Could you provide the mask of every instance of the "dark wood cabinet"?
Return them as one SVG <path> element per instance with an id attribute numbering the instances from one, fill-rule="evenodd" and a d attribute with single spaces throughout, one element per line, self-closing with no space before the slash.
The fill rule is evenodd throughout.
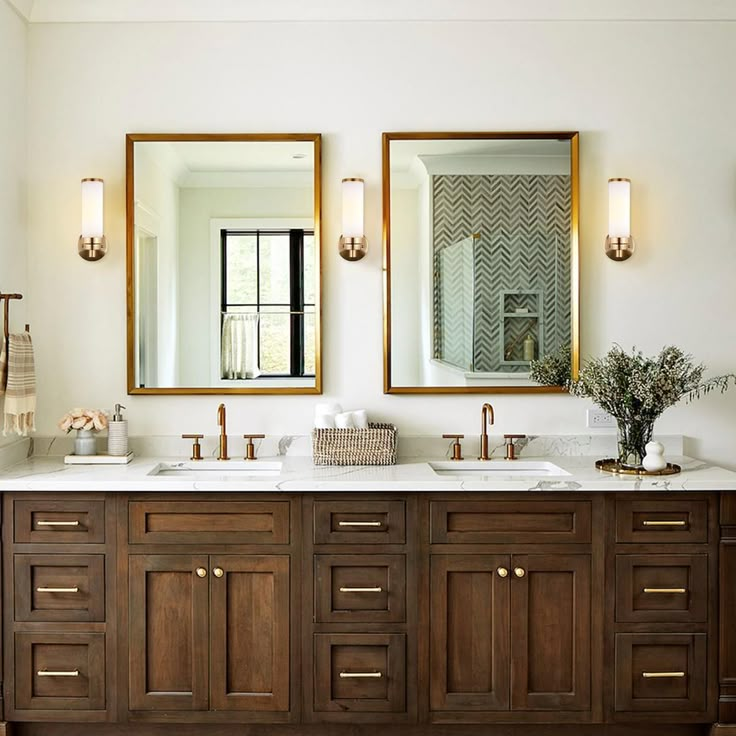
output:
<path id="1" fill-rule="evenodd" d="M 206 555 L 131 555 L 129 559 L 129 639 L 128 643 L 130 680 L 129 705 L 131 710 L 206 710 L 208 706 L 209 640 L 209 561 Z M 204 572 L 204 578 L 197 575 L 198 570 Z"/>
<path id="2" fill-rule="evenodd" d="M 289 710 L 290 659 L 290 559 L 284 555 L 255 555 L 251 556 L 213 555 L 210 559 L 210 658 L 210 708 L 219 711 L 276 711 L 285 712 Z"/>
<path id="3" fill-rule="evenodd" d="M 344 714 L 389 713 L 403 713 L 406 709 L 406 634 L 315 634 L 315 687 L 314 708 L 316 713 L 337 712 Z"/>
<path id="4" fill-rule="evenodd" d="M 590 555 L 542 555 L 433 555 L 431 586 L 431 709 L 436 710 L 473 711 L 585 711 L 590 709 L 591 657 L 591 608 Z"/>
<path id="5" fill-rule="evenodd" d="M 615 652 L 615 710 L 630 713 L 640 711 L 648 713 L 684 711 L 694 713 L 707 711 L 706 694 L 707 670 L 706 634 L 618 633 L 616 637 Z"/>
<path id="6" fill-rule="evenodd" d="M 130 710 L 217 711 L 288 711 L 290 672 L 289 557 L 274 555 L 131 555 L 129 560 L 130 622 L 129 658 L 130 666 Z"/>
<path id="7" fill-rule="evenodd" d="M 736 736 L 736 672 L 736 493 L 539 493 L 130 493 L 6 493 L 3 502 L 3 688 L 5 719 L 17 722 L 20 736 L 63 736 L 78 724 L 93 723 L 101 736 L 191 733 L 192 723 L 203 733 L 315 736 L 323 732 L 336 736 L 382 728 L 390 736 L 490 736 L 522 728 L 534 733 L 649 734 L 666 722 L 678 736 L 698 736 L 718 720 L 715 736 Z"/>
<path id="8" fill-rule="evenodd" d="M 512 572 L 509 576 L 511 621 L 511 709 L 515 711 L 590 711 L 591 704 L 591 556 L 584 554 L 562 554 L 551 552 L 547 554 L 511 555 Z"/>
<path id="9" fill-rule="evenodd" d="M 511 663 L 510 630 L 510 582 L 509 576 L 510 557 L 506 555 L 433 555 L 431 560 L 430 645 L 430 708 L 437 711 L 505 711 L 510 707 L 510 669 Z"/>

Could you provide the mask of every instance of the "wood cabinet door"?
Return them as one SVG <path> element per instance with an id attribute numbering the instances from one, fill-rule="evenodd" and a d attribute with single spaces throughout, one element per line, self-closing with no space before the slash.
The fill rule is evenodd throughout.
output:
<path id="1" fill-rule="evenodd" d="M 131 710 L 206 710 L 208 706 L 208 622 L 209 575 L 207 555 L 130 555 L 129 560 L 129 607 L 130 629 L 129 652 L 130 687 L 129 704 Z M 201 577 L 197 574 L 198 568 L 205 575 Z"/>
<path id="2" fill-rule="evenodd" d="M 211 589 L 210 628 L 211 632 L 211 707 L 216 710 L 261 711 L 289 711 L 290 629 L 289 594 L 289 557 L 281 555 L 246 556 L 220 555 L 210 557 Z"/>
<path id="3" fill-rule="evenodd" d="M 430 708 L 434 711 L 502 711 L 509 709 L 509 591 L 512 581 L 508 571 L 510 560 L 508 555 L 433 555 L 431 559 L 430 661 Z"/>
<path id="4" fill-rule="evenodd" d="M 512 555 L 510 576 L 511 604 L 511 710 L 587 711 L 591 706 L 590 680 L 591 676 L 591 561 L 588 555 L 545 554 L 541 555 Z"/>

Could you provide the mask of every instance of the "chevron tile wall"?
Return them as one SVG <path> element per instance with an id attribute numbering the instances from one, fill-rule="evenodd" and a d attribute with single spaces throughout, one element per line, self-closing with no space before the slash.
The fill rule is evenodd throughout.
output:
<path id="1" fill-rule="evenodd" d="M 432 179 L 433 233 L 435 272 L 440 271 L 440 254 L 443 249 L 475 233 L 481 233 L 474 249 L 473 369 L 477 371 L 526 372 L 527 366 L 504 363 L 503 337 L 507 346 L 514 341 L 518 343 L 530 330 L 534 323 L 525 319 L 504 321 L 500 298 L 501 292 L 515 289 L 537 291 L 542 295 L 541 329 L 536 333 L 538 356 L 552 351 L 570 341 L 571 183 L 569 175 L 434 175 Z M 443 289 L 440 279 L 435 279 L 433 307 L 434 331 L 434 357 L 449 361 L 457 354 L 449 330 L 443 330 Z"/>

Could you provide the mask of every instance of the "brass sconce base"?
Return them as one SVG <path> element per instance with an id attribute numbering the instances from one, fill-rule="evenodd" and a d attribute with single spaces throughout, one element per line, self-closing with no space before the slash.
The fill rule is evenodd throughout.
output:
<path id="1" fill-rule="evenodd" d="M 605 251 L 607 256 L 614 261 L 625 261 L 633 255 L 635 248 L 635 243 L 633 238 L 629 237 L 613 237 L 607 236 L 605 244 Z"/>
<path id="2" fill-rule="evenodd" d="M 107 251 L 107 243 L 104 234 L 101 238 L 80 236 L 78 243 L 78 250 L 79 254 L 84 260 L 91 261 L 97 261 L 104 257 Z"/>
<path id="3" fill-rule="evenodd" d="M 367 242 L 365 237 L 347 237 L 341 236 L 339 242 L 339 252 L 341 257 L 349 261 L 356 261 L 360 260 L 366 255 L 367 249 Z"/>

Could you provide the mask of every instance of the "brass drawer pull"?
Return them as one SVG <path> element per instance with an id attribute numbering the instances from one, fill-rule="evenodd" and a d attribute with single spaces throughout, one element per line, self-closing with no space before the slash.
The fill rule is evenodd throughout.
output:
<path id="1" fill-rule="evenodd" d="M 642 677 L 647 678 L 684 678 L 686 675 L 686 673 L 681 671 L 679 672 L 642 672 Z"/>
<path id="2" fill-rule="evenodd" d="M 38 677 L 78 677 L 80 674 L 78 670 L 68 671 L 54 671 L 40 670 L 36 672 Z"/>
<path id="3" fill-rule="evenodd" d="M 79 526 L 80 524 L 79 520 L 69 521 L 60 521 L 44 520 L 40 520 L 36 522 L 36 526 L 54 527 L 59 526 L 70 527 L 75 526 Z"/>
<path id="4" fill-rule="evenodd" d="M 524 568 L 519 567 L 515 567 L 514 569 L 514 573 L 517 578 L 522 578 L 525 576 L 526 572 Z"/>
<path id="5" fill-rule="evenodd" d="M 343 679 L 353 678 L 357 679 L 372 678 L 382 678 L 382 672 L 340 672 L 339 677 Z"/>
<path id="6" fill-rule="evenodd" d="M 502 578 L 506 578 L 508 576 L 509 572 L 507 568 L 503 567 L 498 567 L 496 573 L 497 571 L 498 576 Z"/>
<path id="7" fill-rule="evenodd" d="M 340 587 L 338 592 L 347 593 L 381 593 L 383 589 L 380 587 Z"/>
<path id="8" fill-rule="evenodd" d="M 76 587 L 37 587 L 35 592 L 42 593 L 78 593 L 80 588 Z"/>
<path id="9" fill-rule="evenodd" d="M 379 521 L 340 521 L 337 526 L 344 527 L 380 527 L 384 524 Z"/>
<path id="10" fill-rule="evenodd" d="M 683 527 L 687 525 L 687 522 L 684 520 L 643 520 L 642 523 L 643 526 L 674 526 Z"/>
<path id="11" fill-rule="evenodd" d="M 687 588 L 649 588 L 645 587 L 643 590 L 644 593 L 649 593 L 672 594 L 683 594 L 687 593 Z"/>

